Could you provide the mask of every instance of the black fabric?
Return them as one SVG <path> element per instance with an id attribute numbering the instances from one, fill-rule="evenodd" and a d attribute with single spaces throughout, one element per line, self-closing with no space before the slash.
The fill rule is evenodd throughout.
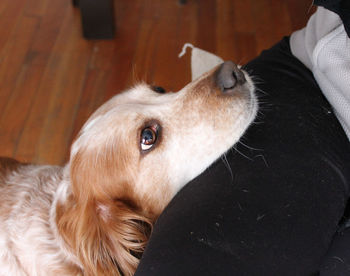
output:
<path id="1" fill-rule="evenodd" d="M 228 152 L 227 158 L 231 171 L 223 160 L 219 160 L 202 174 L 187 185 L 178 193 L 157 221 L 151 238 L 136 273 L 137 276 L 162 275 L 250 275 L 317 275 L 321 262 L 329 247 L 342 217 L 348 196 L 350 177 L 350 145 L 341 127 L 309 70 L 293 57 L 290 51 L 288 37 L 245 66 L 253 76 L 258 86 L 258 94 L 261 104 L 260 111 L 257 119 L 234 149 Z"/>
<path id="2" fill-rule="evenodd" d="M 320 6 L 321 6 L 338 14 L 341 19 L 343 23 L 348 36 L 350 37 L 350 0 L 314 0 L 314 4 Z"/>
<path id="3" fill-rule="evenodd" d="M 346 276 L 350 275 L 350 228 L 345 228 L 338 232 L 334 238 L 331 247 L 320 268 L 320 276 Z"/>

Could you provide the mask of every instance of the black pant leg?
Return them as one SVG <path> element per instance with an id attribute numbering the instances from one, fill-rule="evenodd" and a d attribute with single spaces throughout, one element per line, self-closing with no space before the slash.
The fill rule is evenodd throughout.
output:
<path id="1" fill-rule="evenodd" d="M 160 217 L 155 226 L 151 239 L 142 259 L 136 275 L 249 275 L 314 275 L 318 273 L 320 264 L 330 245 L 344 211 L 347 198 L 350 179 L 350 149 L 349 142 L 327 101 L 324 97 L 310 71 L 290 53 L 288 37 L 246 65 L 245 69 L 253 75 L 257 85 L 261 106 L 257 119 L 234 149 L 228 152 L 226 157 L 231 169 L 220 159 L 180 191 Z"/>

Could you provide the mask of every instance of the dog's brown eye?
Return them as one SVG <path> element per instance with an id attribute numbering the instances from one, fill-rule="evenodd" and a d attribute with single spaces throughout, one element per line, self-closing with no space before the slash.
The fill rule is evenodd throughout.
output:
<path id="1" fill-rule="evenodd" d="M 157 86 L 152 86 L 152 90 L 158 93 L 164 94 L 166 91 L 163 87 Z"/>
<path id="2" fill-rule="evenodd" d="M 146 127 L 146 128 L 142 130 L 141 137 L 141 149 L 144 151 L 151 149 L 152 147 L 155 143 L 157 139 L 157 128 L 155 127 Z"/>

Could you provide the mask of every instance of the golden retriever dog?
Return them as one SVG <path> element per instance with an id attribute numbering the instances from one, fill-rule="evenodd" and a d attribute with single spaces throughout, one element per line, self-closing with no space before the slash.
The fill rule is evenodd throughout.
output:
<path id="1" fill-rule="evenodd" d="M 230 61 L 220 65 L 189 84 L 177 93 L 164 93 L 163 88 L 140 84 L 112 98 L 103 105 L 89 118 L 72 144 L 69 162 L 64 167 L 23 164 L 8 158 L 0 158 L 0 276 L 35 275 L 133 275 L 152 229 L 152 225 L 171 199 L 184 185 L 197 176 L 236 143 L 256 116 L 257 101 L 254 95 L 254 86 L 249 76 Z"/>

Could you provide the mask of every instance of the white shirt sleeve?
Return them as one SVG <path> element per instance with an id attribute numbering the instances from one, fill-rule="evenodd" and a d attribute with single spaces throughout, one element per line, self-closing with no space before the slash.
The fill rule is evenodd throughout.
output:
<path id="1" fill-rule="evenodd" d="M 319 7 L 316 12 L 309 20 L 306 27 L 293 33 L 290 40 L 291 50 L 294 55 L 311 70 L 322 91 L 332 106 L 336 116 L 342 125 L 349 139 L 350 139 L 350 40 L 345 30 L 341 20 L 337 14 L 321 7 Z"/>

